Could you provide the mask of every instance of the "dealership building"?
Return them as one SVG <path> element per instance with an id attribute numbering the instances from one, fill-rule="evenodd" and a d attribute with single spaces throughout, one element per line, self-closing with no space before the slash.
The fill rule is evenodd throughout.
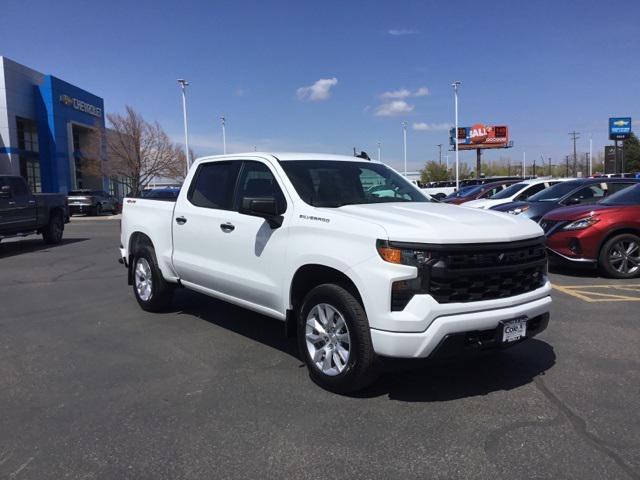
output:
<path id="1" fill-rule="evenodd" d="M 106 155 L 102 142 L 96 142 L 96 135 L 102 135 L 105 126 L 104 103 L 100 97 L 51 75 L 41 73 L 0 55 L 0 175 L 20 175 L 26 178 L 34 192 L 67 192 L 72 189 L 87 188 L 116 192 L 117 182 L 110 182 L 109 178 L 101 174 Z M 93 168 L 88 168 L 87 156 L 91 157 Z"/>

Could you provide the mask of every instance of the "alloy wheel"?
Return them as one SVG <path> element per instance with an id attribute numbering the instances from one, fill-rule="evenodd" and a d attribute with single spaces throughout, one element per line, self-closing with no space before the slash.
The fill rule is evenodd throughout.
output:
<path id="1" fill-rule="evenodd" d="M 608 257 L 611 267 L 620 273 L 626 275 L 636 273 L 640 268 L 640 245 L 637 241 L 629 239 L 624 239 L 614 244 L 609 251 L 609 255 Z"/>
<path id="2" fill-rule="evenodd" d="M 135 285 L 137 293 L 140 299 L 146 302 L 150 300 L 153 292 L 152 293 L 153 281 L 151 268 L 146 258 L 139 258 L 137 261 L 135 271 Z"/>
<path id="3" fill-rule="evenodd" d="M 342 314 L 330 304 L 322 303 L 314 306 L 310 311 L 306 320 L 305 337 L 307 349 L 310 357 L 315 366 L 324 374 L 330 376 L 335 376 L 343 372 L 348 363 L 351 351 L 351 341 L 348 327 Z"/>

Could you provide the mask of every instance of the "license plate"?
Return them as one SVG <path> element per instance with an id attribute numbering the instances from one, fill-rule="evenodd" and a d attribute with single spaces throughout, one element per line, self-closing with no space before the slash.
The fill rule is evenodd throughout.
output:
<path id="1" fill-rule="evenodd" d="M 502 341 L 505 343 L 513 342 L 525 337 L 526 335 L 526 326 L 527 318 L 524 317 L 520 318 L 503 322 L 503 332 Z"/>

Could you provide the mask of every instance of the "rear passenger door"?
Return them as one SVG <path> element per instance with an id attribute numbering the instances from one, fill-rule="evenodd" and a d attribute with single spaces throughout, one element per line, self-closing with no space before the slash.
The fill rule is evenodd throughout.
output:
<path id="1" fill-rule="evenodd" d="M 25 181 L 20 177 L 8 177 L 8 182 L 11 188 L 11 197 L 9 201 L 9 207 L 13 212 L 13 225 L 20 229 L 26 229 L 35 228 L 36 218 L 36 203 L 29 191 Z"/>
<path id="2" fill-rule="evenodd" d="M 176 203 L 172 221 L 173 243 L 173 266 L 182 281 L 203 288 L 230 295 L 232 290 L 226 279 L 228 271 L 234 268 L 230 261 L 233 255 L 234 244 L 228 241 L 233 214 L 233 198 L 238 173 L 242 162 L 233 160 L 201 163 L 195 172 L 188 190 L 181 193 Z"/>

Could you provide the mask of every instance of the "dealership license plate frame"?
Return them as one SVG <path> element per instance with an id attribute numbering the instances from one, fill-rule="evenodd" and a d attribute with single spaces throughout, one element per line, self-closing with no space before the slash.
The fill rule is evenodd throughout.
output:
<path id="1" fill-rule="evenodd" d="M 502 328 L 502 344 L 509 344 L 526 338 L 527 326 L 528 318 L 523 316 L 514 319 L 506 320 L 501 322 Z"/>

